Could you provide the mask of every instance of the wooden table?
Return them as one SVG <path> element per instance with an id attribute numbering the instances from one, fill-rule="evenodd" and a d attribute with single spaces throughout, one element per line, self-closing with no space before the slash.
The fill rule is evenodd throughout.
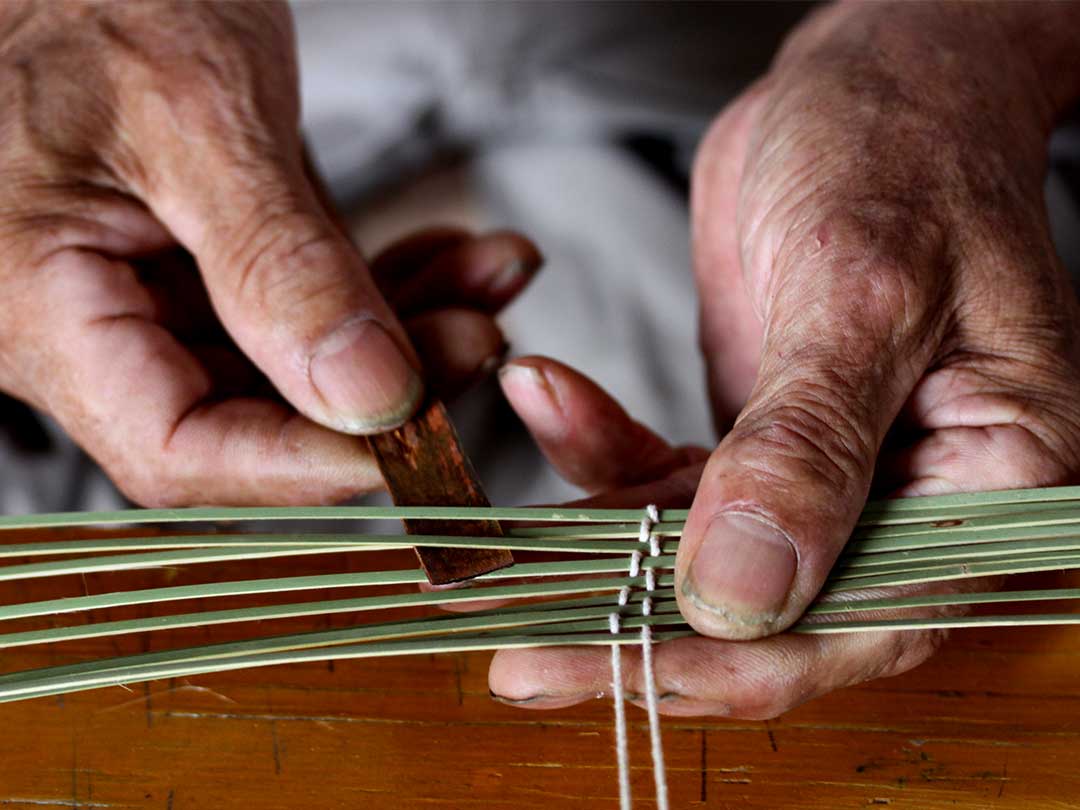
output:
<path id="1" fill-rule="evenodd" d="M 486 655 L 477 654 L 281 667 L 169 681 L 0 705 L 0 808 L 159 808 L 166 810 L 365 808 L 617 808 L 610 702 L 545 713 L 528 712 L 496 703 L 487 696 Z M 835 693 L 769 723 L 669 718 L 664 726 L 673 807 L 748 808 L 1059 808 L 1080 806 L 1080 629 L 1024 629 L 957 633 L 936 659 L 908 675 Z M 224 628 L 202 628 L 52 648 L 27 648 L 2 654 L 3 670 L 46 665 L 89 654 L 106 655 L 229 638 Z M 0 588 L 4 602 L 191 581 L 189 571 L 167 571 L 9 584 Z M 653 807 L 644 713 L 630 707 L 636 806 Z M 214 576 L 267 576 L 295 570 L 294 562 L 216 568 Z M 281 623 L 246 631 L 265 634 L 303 626 Z M 116 610 L 95 614 L 96 621 L 141 614 Z M 315 568 L 340 569 L 342 560 L 327 556 Z"/>

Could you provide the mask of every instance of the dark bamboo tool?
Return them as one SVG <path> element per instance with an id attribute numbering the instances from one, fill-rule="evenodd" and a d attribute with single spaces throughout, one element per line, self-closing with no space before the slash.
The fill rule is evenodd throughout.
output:
<path id="1" fill-rule="evenodd" d="M 401 506 L 490 506 L 475 471 L 464 452 L 456 432 L 441 401 L 433 398 L 427 401 L 413 419 L 394 431 L 369 437 L 370 445 L 395 504 Z M 514 561 L 509 550 L 426 548 L 417 546 L 416 551 L 428 579 L 433 585 L 444 585 L 465 580 L 512 565 Z M 406 533 L 461 536 L 503 536 L 498 521 L 420 520 L 403 520 Z"/>
<path id="2" fill-rule="evenodd" d="M 369 444 L 396 506 L 491 506 L 443 405 L 438 399 L 430 398 L 410 422 L 391 432 L 369 437 Z M 514 564 L 512 554 L 508 550 L 416 548 L 417 554 L 430 583 L 440 585 L 463 581 Z M 407 534 L 437 534 L 455 536 L 503 536 L 497 521 L 465 521 L 403 520 Z M 305 145 L 303 157 L 306 172 L 319 199 L 344 236 L 351 239 L 347 225 L 337 208 Z"/>

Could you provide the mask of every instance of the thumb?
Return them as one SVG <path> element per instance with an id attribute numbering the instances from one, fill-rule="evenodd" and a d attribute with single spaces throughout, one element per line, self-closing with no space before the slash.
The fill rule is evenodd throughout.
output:
<path id="1" fill-rule="evenodd" d="M 296 409 L 318 423 L 346 433 L 365 434 L 393 428 L 409 418 L 422 396 L 418 360 L 391 309 L 381 297 L 359 253 L 324 210 L 304 171 L 300 133 L 294 36 L 287 8 L 275 4 L 178 7 L 174 17 L 189 35 L 164 39 L 153 35 L 161 26 L 152 11 L 131 13 L 134 40 L 115 71 L 116 116 L 125 136 L 102 147 L 101 158 L 196 259 L 216 314 L 237 344 Z"/>
<path id="2" fill-rule="evenodd" d="M 330 218 L 304 170 L 299 140 L 290 138 L 259 155 L 214 137 L 208 138 L 199 167 L 158 154 L 157 181 L 146 192 L 148 203 L 160 220 L 195 257 L 215 311 L 235 342 L 295 408 L 315 422 L 352 435 L 374 433 L 398 427 L 414 412 L 422 396 L 420 364 L 403 328 L 381 295 L 357 249 Z"/>
<path id="3" fill-rule="evenodd" d="M 839 256 L 821 247 L 819 238 L 813 252 L 774 270 L 771 300 L 766 302 L 765 337 L 759 374 L 747 406 L 707 463 L 680 544 L 676 573 L 680 606 L 689 623 L 704 634 L 731 639 L 762 637 L 793 624 L 816 595 L 856 523 L 869 491 L 876 458 L 887 430 L 932 356 L 938 336 L 928 297 L 920 295 L 921 285 L 891 262 L 860 262 L 857 273 L 850 270 L 850 250 Z"/>
<path id="4" fill-rule="evenodd" d="M 378 290 L 359 252 L 329 219 L 301 171 L 289 173 L 276 168 L 265 172 L 268 177 L 250 192 L 221 182 L 211 194 L 195 194 L 183 201 L 194 227 L 180 238 L 196 257 L 215 310 L 239 347 L 263 371 L 290 403 L 312 420 L 345 433 L 364 434 L 395 428 L 415 411 L 422 394 L 418 360 L 402 328 Z"/>

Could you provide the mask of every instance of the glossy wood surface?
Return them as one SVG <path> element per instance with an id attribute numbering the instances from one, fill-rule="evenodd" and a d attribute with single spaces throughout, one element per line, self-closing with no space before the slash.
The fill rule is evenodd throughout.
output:
<path id="1" fill-rule="evenodd" d="M 302 665 L 214 675 L 0 705 L 0 808 L 159 808 L 163 810 L 361 808 L 617 808 L 610 703 L 605 700 L 545 714 L 500 705 L 488 696 L 484 653 Z M 1061 808 L 1080 805 L 1080 629 L 958 631 L 935 660 L 904 676 L 837 692 L 768 723 L 666 718 L 664 728 L 673 807 L 746 808 Z M 0 589 L 4 602 L 216 579 L 341 570 L 357 563 L 336 554 L 317 561 L 248 563 L 34 582 L 3 583 Z M 5 672 L 86 658 L 295 630 L 314 624 L 295 621 L 232 628 L 214 627 L 1 652 L 0 665 Z M 644 712 L 630 707 L 635 806 L 653 807 Z M 141 608 L 98 612 L 96 621 L 149 614 Z M 365 621 L 365 617 L 336 616 L 317 626 Z M 176 603 L 158 613 L 199 609 L 202 605 Z M 213 607 L 239 606 L 240 600 L 218 600 Z M 414 565 L 408 554 L 386 564 Z M 57 625 L 87 620 L 57 616 Z"/>

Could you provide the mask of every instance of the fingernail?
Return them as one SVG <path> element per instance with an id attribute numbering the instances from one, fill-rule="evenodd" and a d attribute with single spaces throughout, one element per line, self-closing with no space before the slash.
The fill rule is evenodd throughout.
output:
<path id="1" fill-rule="evenodd" d="M 533 366 L 510 363 L 503 366 L 499 372 L 500 381 L 515 409 L 528 425 L 530 430 L 537 436 L 556 438 L 562 435 L 566 429 L 566 421 L 555 390 L 546 376 Z"/>
<path id="2" fill-rule="evenodd" d="M 511 385 L 546 390 L 549 386 L 541 372 L 533 366 L 519 364 L 511 362 L 502 366 L 499 371 L 499 376 L 501 380 Z"/>
<path id="3" fill-rule="evenodd" d="M 776 528 L 757 518 L 742 514 L 728 514 L 716 518 L 708 525 L 703 542 L 691 562 L 683 587 L 683 593 L 695 607 L 714 615 L 727 625 L 750 627 L 767 625 L 776 620 L 784 607 L 793 583 L 797 566 L 797 556 L 791 541 Z"/>
<path id="4" fill-rule="evenodd" d="M 515 699 L 502 696 L 489 689 L 489 696 L 496 702 L 513 707 L 550 709 L 568 707 L 584 701 L 592 697 L 592 693 L 575 695 L 559 695 L 539 694 L 525 698 Z"/>
<path id="5" fill-rule="evenodd" d="M 683 700 L 682 695 L 674 692 L 664 692 L 657 696 L 658 703 L 670 703 L 676 701 Z M 640 703 L 646 703 L 648 697 L 644 694 L 635 692 L 628 691 L 624 693 L 624 698 L 627 702 Z"/>
<path id="6" fill-rule="evenodd" d="M 478 377 L 485 379 L 493 375 L 502 368 L 505 359 L 510 350 L 510 346 L 508 342 L 504 341 L 496 352 L 485 359 L 480 366 L 477 373 Z"/>
<path id="7" fill-rule="evenodd" d="M 521 284 L 523 278 L 530 278 L 539 269 L 539 265 L 528 262 L 521 258 L 514 258 L 493 274 L 488 284 L 488 291 L 498 293 L 511 287 Z"/>
<path id="8" fill-rule="evenodd" d="M 325 339 L 312 358 L 310 368 L 310 379 L 327 406 L 327 420 L 332 427 L 350 434 L 366 434 L 398 427 L 413 413 L 422 395 L 422 384 L 416 370 L 383 326 L 374 320 L 365 318 L 350 322 Z"/>

